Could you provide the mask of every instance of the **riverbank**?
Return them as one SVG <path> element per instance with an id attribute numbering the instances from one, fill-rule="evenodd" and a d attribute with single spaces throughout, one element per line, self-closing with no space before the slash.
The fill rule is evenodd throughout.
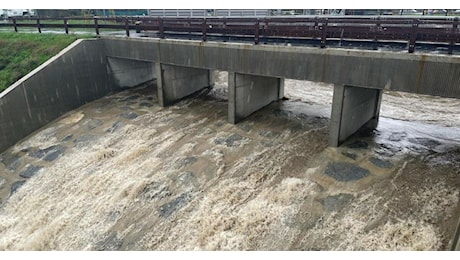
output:
<path id="1" fill-rule="evenodd" d="M 5 32 L 0 32 L 0 92 L 4 90 L 31 71 L 66 47 L 77 39 L 94 37 L 87 35 L 76 35 L 54 34 L 23 33 Z"/>

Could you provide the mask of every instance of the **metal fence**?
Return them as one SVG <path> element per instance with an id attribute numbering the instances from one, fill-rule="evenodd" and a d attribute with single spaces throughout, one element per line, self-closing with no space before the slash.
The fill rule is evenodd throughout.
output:
<path id="1" fill-rule="evenodd" d="M 409 54 L 413 52 L 417 43 L 437 43 L 447 45 L 448 53 L 452 54 L 453 49 L 460 41 L 460 31 L 458 27 L 459 21 L 458 17 L 444 17 L 440 18 L 426 17 L 392 17 L 386 16 L 366 17 L 360 16 L 350 17 L 319 16 L 317 17 L 296 17 L 292 18 L 280 17 L 267 17 L 263 18 L 245 17 L 198 18 L 194 17 L 181 18 L 177 17 L 123 17 L 109 18 L 105 17 L 52 19 L 48 18 L 23 18 L 7 19 L 4 23 L 0 23 L 0 27 L 9 27 L 18 32 L 20 28 L 29 27 L 36 27 L 39 33 L 44 28 L 61 28 L 68 34 L 70 29 L 93 29 L 98 36 L 100 31 L 108 29 L 117 30 L 124 30 L 129 37 L 131 29 L 137 32 L 147 31 L 152 32 L 155 37 L 166 38 L 172 35 L 181 35 L 185 38 L 200 37 L 204 42 L 211 36 L 220 37 L 236 36 L 250 38 L 257 45 L 261 39 L 279 38 L 292 39 L 318 39 L 321 48 L 327 47 L 328 41 L 340 39 L 345 40 L 383 42 L 381 41 L 398 42 L 407 42 Z M 195 10 L 198 14 L 201 10 Z"/>

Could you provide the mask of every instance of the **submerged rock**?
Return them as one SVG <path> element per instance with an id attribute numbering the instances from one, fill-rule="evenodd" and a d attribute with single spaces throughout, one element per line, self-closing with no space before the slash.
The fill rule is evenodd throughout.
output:
<path id="1" fill-rule="evenodd" d="M 1 162 L 5 165 L 7 170 L 12 171 L 13 171 L 17 170 L 21 162 L 21 158 L 18 154 L 3 153 L 0 158 L 0 162 Z"/>
<path id="2" fill-rule="evenodd" d="M 179 180 L 185 185 L 189 185 L 192 181 L 193 180 L 195 179 L 195 174 L 194 176 L 193 172 L 186 172 L 184 173 L 179 176 Z"/>
<path id="3" fill-rule="evenodd" d="M 88 134 L 83 134 L 75 139 L 74 142 L 77 145 L 84 145 L 92 142 L 96 140 L 97 138 L 97 136 L 96 135 Z"/>
<path id="4" fill-rule="evenodd" d="M 123 112 L 125 113 L 121 113 L 120 116 L 120 117 L 128 119 L 134 119 L 138 117 L 138 114 L 137 114 L 133 112 Z"/>
<path id="5" fill-rule="evenodd" d="M 258 134 L 264 137 L 271 138 L 276 138 L 280 136 L 280 133 L 268 130 L 261 130 Z"/>
<path id="6" fill-rule="evenodd" d="M 66 142 L 71 140 L 73 138 L 73 134 L 70 134 L 68 135 L 61 140 L 62 142 Z"/>
<path id="7" fill-rule="evenodd" d="M 191 199 L 191 195 L 188 193 L 183 193 L 178 197 L 169 202 L 162 205 L 159 209 L 160 216 L 165 218 L 170 216 L 175 212 L 187 204 Z"/>
<path id="8" fill-rule="evenodd" d="M 153 107 L 153 104 L 151 103 L 145 102 L 143 102 L 138 105 L 141 107 Z"/>
<path id="9" fill-rule="evenodd" d="M 406 136 L 407 138 L 407 133 L 403 132 L 394 132 L 389 136 L 388 140 L 396 142 L 402 141 Z"/>
<path id="10" fill-rule="evenodd" d="M 129 101 L 133 101 L 139 98 L 140 97 L 142 96 L 139 95 L 133 95 L 119 100 L 121 102 Z"/>
<path id="11" fill-rule="evenodd" d="M 350 194 L 341 193 L 341 194 L 326 197 L 319 200 L 321 204 L 322 204 L 326 211 L 339 211 L 346 206 L 346 204 L 350 202 L 354 197 Z"/>
<path id="12" fill-rule="evenodd" d="M 123 238 L 118 236 L 117 233 L 111 233 L 105 240 L 100 242 L 96 244 L 96 250 L 105 251 L 112 251 L 119 250 L 123 243 Z"/>
<path id="13" fill-rule="evenodd" d="M 39 171 L 44 167 L 32 165 L 28 165 L 27 169 L 20 173 L 19 176 L 23 177 L 24 178 L 30 178 L 35 175 L 38 171 Z"/>
<path id="14" fill-rule="evenodd" d="M 121 127 L 123 126 L 123 122 L 121 121 L 116 121 L 110 128 L 105 131 L 109 133 L 114 133 L 116 131 Z"/>
<path id="15" fill-rule="evenodd" d="M 355 154 L 347 152 L 342 152 L 342 156 L 343 155 L 351 159 L 356 160 L 357 157 L 359 157 Z"/>
<path id="16" fill-rule="evenodd" d="M 10 194 L 11 194 L 15 193 L 18 189 L 24 185 L 26 181 L 18 181 L 12 184 L 14 185 L 11 186 L 11 190 Z"/>
<path id="17" fill-rule="evenodd" d="M 332 177 L 338 181 L 342 181 L 342 182 L 358 180 L 363 178 L 369 175 L 370 173 L 368 170 L 355 165 L 350 163 L 338 162 L 330 162 L 327 166 L 325 172 L 325 174 L 331 177 Z"/>
<path id="18" fill-rule="evenodd" d="M 243 140 L 247 138 L 235 133 L 233 134 L 226 138 L 218 138 L 214 140 L 215 144 L 224 145 L 225 145 L 228 147 L 236 147 L 238 142 Z"/>
<path id="19" fill-rule="evenodd" d="M 62 154 L 66 151 L 66 147 L 59 145 L 53 145 L 44 149 L 40 149 L 29 152 L 29 156 L 34 158 L 46 160 L 44 161 L 52 161 L 56 159 Z"/>
<path id="20" fill-rule="evenodd" d="M 440 142 L 433 139 L 427 138 L 409 138 L 408 141 L 414 144 L 416 144 L 424 146 L 429 148 L 433 148 L 441 144 Z"/>
<path id="21" fill-rule="evenodd" d="M 98 119 L 90 119 L 87 124 L 88 124 L 88 130 L 92 130 L 103 124 L 103 121 Z"/>
<path id="22" fill-rule="evenodd" d="M 54 161 L 56 159 L 65 152 L 66 148 L 62 146 L 57 146 L 55 150 L 53 150 L 44 157 L 43 160 L 48 161 Z"/>
<path id="23" fill-rule="evenodd" d="M 367 142 L 359 140 L 356 141 L 350 144 L 346 145 L 346 147 L 354 149 L 367 149 L 369 145 L 368 144 Z"/>
<path id="24" fill-rule="evenodd" d="M 140 193 L 140 197 L 150 200 L 158 199 L 162 199 L 171 196 L 172 194 L 168 186 L 162 184 L 157 182 L 152 182 L 152 183 L 145 187 L 143 191 Z"/>
<path id="25" fill-rule="evenodd" d="M 196 157 L 185 157 L 187 158 L 183 158 L 176 161 L 174 167 L 176 169 L 178 169 L 186 167 L 194 163 L 198 160 Z"/>
<path id="26" fill-rule="evenodd" d="M 391 168 L 393 165 L 389 162 L 376 157 L 372 157 L 368 159 L 370 160 L 369 161 L 376 166 L 382 168 Z"/>

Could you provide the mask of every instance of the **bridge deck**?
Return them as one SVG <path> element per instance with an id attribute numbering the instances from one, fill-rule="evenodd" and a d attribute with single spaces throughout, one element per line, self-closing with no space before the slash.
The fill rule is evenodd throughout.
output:
<path id="1" fill-rule="evenodd" d="M 335 49 L 331 48 L 323 49 L 306 47 L 290 46 L 257 45 L 240 43 L 228 43 L 146 38 L 101 37 L 108 56 L 126 59 L 147 61 L 182 66 L 229 71 L 246 74 L 313 81 L 370 88 L 382 89 L 455 98 L 460 98 L 460 57 L 448 55 L 412 53 L 413 54 L 378 51 Z"/>

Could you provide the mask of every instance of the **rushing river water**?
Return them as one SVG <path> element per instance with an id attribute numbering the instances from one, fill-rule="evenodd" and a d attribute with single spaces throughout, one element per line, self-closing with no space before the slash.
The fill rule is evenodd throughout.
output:
<path id="1" fill-rule="evenodd" d="M 0 250 L 448 250 L 460 213 L 460 100 L 388 92 L 383 98 L 380 123 L 376 130 L 359 132 L 339 148 L 327 147 L 328 128 L 332 97 L 332 86 L 304 81 L 285 80 L 285 96 L 289 99 L 273 103 L 236 125 L 227 123 L 227 105 L 224 73 L 219 73 L 217 86 L 164 109 L 158 105 L 154 84 L 119 92 L 87 104 L 60 117 L 1 154 L 0 179 Z"/>

